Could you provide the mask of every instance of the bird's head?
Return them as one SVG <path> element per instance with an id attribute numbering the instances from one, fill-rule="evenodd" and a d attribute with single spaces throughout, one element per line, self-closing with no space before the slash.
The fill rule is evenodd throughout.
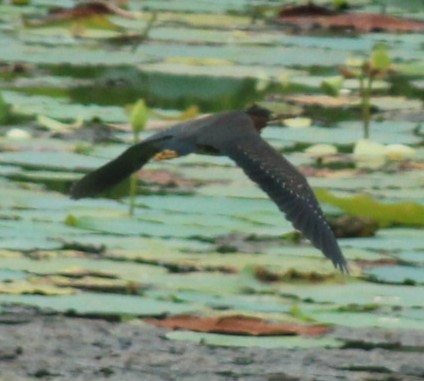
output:
<path id="1" fill-rule="evenodd" d="M 262 107 L 255 104 L 246 109 L 246 113 L 251 117 L 254 123 L 255 127 L 259 132 L 264 128 L 265 128 L 268 122 L 272 120 L 282 119 L 280 115 L 274 116 L 272 112 L 269 110 L 263 107 Z"/>

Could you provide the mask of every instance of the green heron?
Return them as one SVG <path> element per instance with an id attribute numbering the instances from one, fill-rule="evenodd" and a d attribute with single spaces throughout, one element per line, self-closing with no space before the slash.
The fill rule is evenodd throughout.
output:
<path id="1" fill-rule="evenodd" d="M 260 133 L 269 121 L 277 119 L 266 109 L 255 105 L 244 111 L 228 111 L 180 123 L 153 135 L 141 142 L 130 147 L 119 156 L 105 165 L 86 175 L 79 181 L 74 184 L 71 190 L 71 198 L 76 199 L 93 196 L 120 182 L 139 169 L 153 158 L 160 160 L 173 158 L 193 153 L 215 155 L 227 155 L 270 197 L 293 225 L 333 262 L 334 266 L 344 272 L 348 272 L 348 266 L 335 237 L 325 218 L 316 198 L 305 178 L 293 165 L 261 138 Z"/>

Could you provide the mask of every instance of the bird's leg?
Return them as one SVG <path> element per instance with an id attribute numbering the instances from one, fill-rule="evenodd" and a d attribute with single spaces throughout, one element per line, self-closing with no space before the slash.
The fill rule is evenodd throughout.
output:
<path id="1" fill-rule="evenodd" d="M 180 156 L 178 152 L 173 150 L 172 150 L 167 149 L 160 152 L 154 156 L 154 159 L 158 161 L 172 159 Z"/>

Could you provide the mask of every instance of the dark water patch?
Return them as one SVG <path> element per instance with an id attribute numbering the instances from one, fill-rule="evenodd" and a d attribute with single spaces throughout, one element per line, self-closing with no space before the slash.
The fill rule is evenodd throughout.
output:
<path id="1" fill-rule="evenodd" d="M 415 352 L 420 352 L 424 351 L 424 347 L 420 346 L 416 346 L 404 345 L 399 342 L 371 342 L 359 340 L 346 340 L 342 348 L 343 349 L 360 349 L 365 351 L 369 351 L 377 349 L 384 349 L 390 351 Z"/>
<path id="2" fill-rule="evenodd" d="M 224 79 L 220 77 L 197 75 L 193 76 L 163 73 L 145 72 L 129 66 L 111 67 L 62 65 L 44 66 L 52 75 L 70 77 L 82 79 L 90 79 L 92 83 L 85 85 L 80 85 L 67 89 L 67 94 L 73 102 L 81 104 L 90 104 L 123 106 L 133 103 L 135 99 L 144 98 L 151 107 L 169 109 L 183 109 L 195 104 L 203 111 L 218 111 L 231 108 L 242 108 L 258 99 L 261 94 L 256 88 L 257 80 L 253 78 L 245 78 L 241 79 L 228 77 Z M 26 89 L 26 91 L 33 93 L 34 89 Z M 41 89 L 37 89 L 38 94 Z"/>
<path id="3" fill-rule="evenodd" d="M 396 96 L 400 96 L 408 98 L 424 100 L 424 88 L 420 88 L 413 86 L 409 80 L 406 80 L 404 76 L 393 76 L 391 79 L 391 83 L 390 94 Z M 422 77 L 415 78 L 418 80 L 422 79 Z"/>
<path id="4" fill-rule="evenodd" d="M 305 85 L 306 84 L 296 83 L 294 79 L 294 82 L 285 83 L 282 85 L 278 83 L 272 83 L 267 87 L 266 92 L 272 94 L 274 93 L 280 95 L 289 95 L 302 93 L 311 94 L 322 94 L 322 90 L 318 87 Z"/>
<path id="5" fill-rule="evenodd" d="M 337 108 L 330 107 L 312 106 L 304 106 L 304 113 L 313 119 L 318 125 L 320 124 L 328 126 L 336 126 L 340 122 L 351 120 L 357 120 L 359 117 L 360 119 L 361 111 L 359 107 Z"/>
<path id="6" fill-rule="evenodd" d="M 13 91 L 31 95 L 43 96 L 55 98 L 65 98 L 69 97 L 69 90 L 65 88 L 52 87 L 47 85 L 45 86 L 40 86 L 36 86 L 18 87 L 19 88 L 13 87 L 9 87 L 5 86 L 4 89 L 7 90 L 13 90 Z"/>
<path id="7" fill-rule="evenodd" d="M 7 176 L 9 179 L 23 183 L 38 184 L 43 185 L 46 190 L 59 192 L 61 193 L 68 194 L 71 186 L 75 179 L 70 179 L 68 173 L 63 174 L 63 178 L 59 175 L 54 172 L 47 172 L 39 173 L 36 171 L 24 171 L 26 172 L 17 173 L 10 176 Z"/>

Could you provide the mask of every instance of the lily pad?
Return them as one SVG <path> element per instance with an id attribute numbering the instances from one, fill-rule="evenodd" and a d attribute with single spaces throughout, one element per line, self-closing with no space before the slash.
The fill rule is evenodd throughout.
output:
<path id="1" fill-rule="evenodd" d="M 320 190 L 317 194 L 318 198 L 323 202 L 326 202 L 338 207 L 353 215 L 362 216 L 366 216 L 372 218 L 382 226 L 400 225 L 419 226 L 424 226 L 424 206 L 410 202 L 406 202 L 395 204 L 384 204 L 366 195 L 359 195 L 348 198 L 340 198 L 326 191 Z"/>
<path id="2" fill-rule="evenodd" d="M 81 316 L 90 315 L 105 316 L 103 317 L 130 315 L 143 317 L 154 316 L 159 316 L 169 313 L 185 313 L 190 312 L 194 309 L 190 305 L 150 299 L 139 296 L 84 293 L 82 294 L 48 297 L 44 297 L 40 295 L 0 295 L 0 303 L 20 303 L 34 306 L 59 312 L 72 312 Z"/>
<path id="3" fill-rule="evenodd" d="M 302 325 L 285 322 L 285 323 L 266 321 L 262 319 L 245 315 L 227 315 L 206 317 L 191 315 L 183 315 L 173 316 L 166 319 L 147 319 L 145 321 L 151 324 L 172 329 L 186 329 L 191 331 L 253 336 L 283 336 L 302 335 L 319 336 L 330 332 L 330 327 L 321 325 Z"/>
<path id="4" fill-rule="evenodd" d="M 74 290 L 68 287 L 58 287 L 43 281 L 39 282 L 26 280 L 16 280 L 16 281 L 0 283 L 0 294 L 9 295 L 32 294 L 50 296 L 62 295 L 66 295 L 73 294 Z"/>
<path id="5" fill-rule="evenodd" d="M 57 170 L 75 170 L 76 168 L 83 169 L 87 169 L 93 166 L 100 166 L 103 161 L 95 158 L 67 152 L 35 152 L 37 151 L 30 152 L 4 152 L 0 154 L 0 162 L 8 164 L 18 165 L 27 168 L 39 168 Z"/>
<path id="6" fill-rule="evenodd" d="M 223 335 L 208 333 L 202 333 L 187 331 L 174 331 L 166 334 L 166 337 L 173 340 L 186 341 L 213 346 L 249 347 L 276 348 L 288 348 L 292 349 L 303 348 L 336 348 L 342 346 L 342 342 L 335 339 L 327 338 L 322 338 L 308 339 L 300 337 L 249 337 L 229 335 Z"/>
<path id="7" fill-rule="evenodd" d="M 25 273 L 20 271 L 6 270 L 0 270 L 0 282 L 15 280 L 20 280 L 25 278 L 26 276 L 26 274 Z M 1 260 L 0 262 L 1 264 Z"/>
<path id="8" fill-rule="evenodd" d="M 424 327 L 424 320 L 416 319 L 403 311 L 398 313 L 393 312 L 383 313 L 375 313 L 363 312 L 359 313 L 351 312 L 353 313 L 345 312 L 327 312 L 314 310 L 316 311 L 310 313 L 320 322 L 355 328 L 366 327 L 375 327 L 381 329 L 395 330 L 399 329 L 403 329 L 407 330 L 414 329 L 422 330 Z M 409 311 L 421 311 L 419 310 L 410 310 Z"/>
<path id="9" fill-rule="evenodd" d="M 31 259 L 26 257 L 10 258 L 4 258 L 0 259 L 0 264 L 1 268 L 11 271 L 25 271 L 31 274 L 35 274 L 39 276 L 46 275 L 52 276 L 56 275 L 71 274 L 70 270 L 81 269 L 88 271 L 102 271 L 115 275 L 117 279 L 123 280 L 129 283 L 133 282 L 146 285 L 156 282 L 158 277 L 160 278 L 167 273 L 166 269 L 156 266 L 152 266 L 138 263 L 118 262 L 104 259 L 100 260 L 87 258 L 80 255 L 71 255 L 58 251 L 56 257 L 53 256 L 54 252 L 49 252 L 51 256 L 45 259 Z"/>
<path id="10" fill-rule="evenodd" d="M 410 284 L 424 284 L 424 268 L 405 266 L 387 266 L 383 267 L 375 267 L 371 269 L 364 271 L 366 275 L 371 277 L 377 281 L 383 282 L 403 284 L 409 283 Z"/>
<path id="11" fill-rule="evenodd" d="M 337 305 L 341 306 L 350 304 L 365 305 L 376 304 L 386 306 L 415 307 L 420 307 L 419 296 L 422 291 L 422 287 L 385 285 L 360 282 L 355 283 L 349 283 L 335 287 L 327 285 L 299 286 L 285 285 L 279 288 L 282 295 L 292 295 L 303 300 L 308 300 L 314 303 L 320 303 L 330 305 Z"/>
<path id="12" fill-rule="evenodd" d="M 266 295 L 254 294 L 250 295 L 218 294 L 210 294 L 196 290 L 190 291 L 179 291 L 175 292 L 172 290 L 167 291 L 158 289 L 146 290 L 146 295 L 151 297 L 158 298 L 172 299 L 187 303 L 204 305 L 215 310 L 229 310 L 242 311 L 252 313 L 256 312 L 269 314 L 276 313 L 287 317 L 291 305 L 289 301 L 283 303 L 284 299 L 274 295 Z"/>

